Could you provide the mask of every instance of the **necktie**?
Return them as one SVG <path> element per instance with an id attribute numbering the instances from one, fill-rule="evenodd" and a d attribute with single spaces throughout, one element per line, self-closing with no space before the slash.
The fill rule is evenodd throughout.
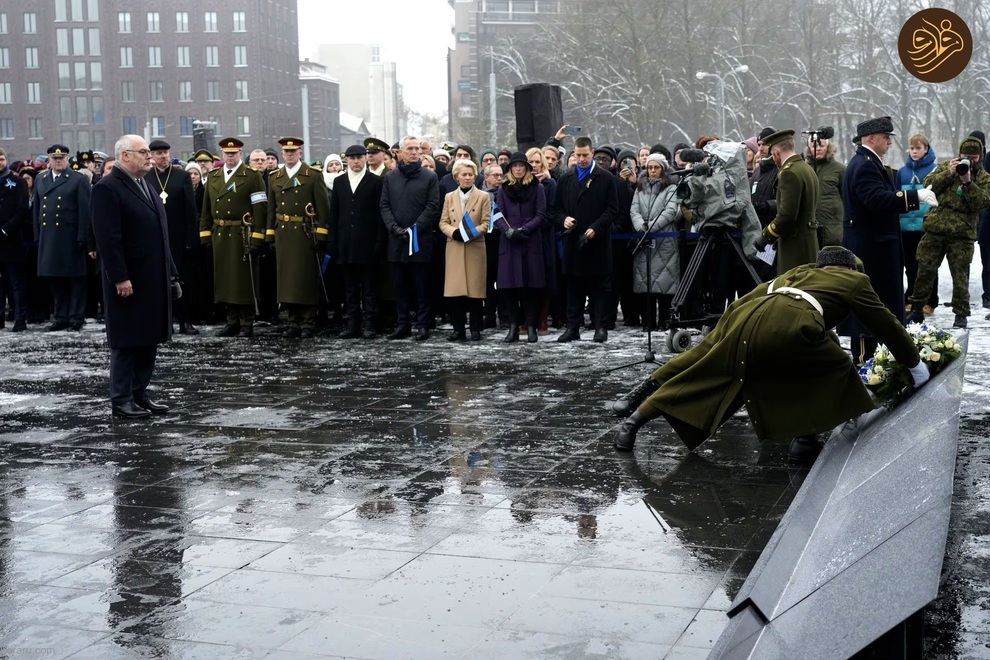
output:
<path id="1" fill-rule="evenodd" d="M 231 176 L 233 171 L 232 169 L 228 169 L 227 171 L 226 169 L 226 175 L 227 177 Z"/>
<path id="2" fill-rule="evenodd" d="M 145 196 L 149 201 L 151 198 L 150 193 L 147 187 L 146 182 L 142 179 L 136 179 L 142 192 Z"/>

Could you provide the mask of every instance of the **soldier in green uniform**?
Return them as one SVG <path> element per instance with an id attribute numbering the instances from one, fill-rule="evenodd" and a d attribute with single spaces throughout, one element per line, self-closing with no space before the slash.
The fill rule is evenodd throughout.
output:
<path id="1" fill-rule="evenodd" d="M 923 308 L 931 294 L 939 266 L 947 258 L 952 281 L 952 308 L 955 316 L 953 327 L 966 328 L 970 312 L 969 275 L 977 234 L 977 225 L 980 210 L 990 207 L 990 175 L 983 168 L 983 145 L 976 137 L 968 137 L 960 143 L 958 156 L 941 164 L 925 178 L 924 182 L 937 197 L 938 205 L 925 216 L 922 227 L 925 232 L 917 248 L 918 270 L 911 301 L 912 311 L 908 321 L 924 322 Z M 965 174 L 960 167 L 961 162 L 966 164 Z"/>
<path id="2" fill-rule="evenodd" d="M 777 215 L 763 231 L 762 237 L 757 243 L 757 249 L 761 250 L 768 244 L 775 244 L 777 252 L 776 262 L 778 275 L 800 265 L 814 262 L 818 247 L 816 214 L 819 200 L 819 182 L 812 168 L 795 153 L 794 130 L 786 129 L 772 134 L 763 139 L 763 143 L 769 147 L 771 156 L 779 168 L 776 186 Z"/>
<path id="3" fill-rule="evenodd" d="M 284 162 L 269 179 L 270 195 L 267 223 L 266 240 L 275 244 L 277 269 L 277 301 L 288 309 L 289 327 L 284 336 L 308 338 L 313 336 L 322 285 L 320 281 L 322 274 L 321 260 L 328 239 L 329 197 L 321 168 L 314 168 L 300 160 L 301 138 L 284 137 L 279 140 Z"/>
<path id="4" fill-rule="evenodd" d="M 205 193 L 200 224 L 200 239 L 202 244 L 211 244 L 213 252 L 215 302 L 227 304 L 227 323 L 217 336 L 252 336 L 259 288 L 257 257 L 265 244 L 264 226 L 268 215 L 267 194 L 262 176 L 242 162 L 241 153 L 243 142 L 236 138 L 225 138 L 220 141 L 225 165 L 210 172 L 204 183 Z"/>
<path id="5" fill-rule="evenodd" d="M 388 144 L 379 138 L 373 137 L 368 137 L 363 142 L 364 147 L 368 150 L 368 171 L 383 178 L 390 171 L 386 163 L 386 154 L 390 154 L 390 148 Z"/>
<path id="6" fill-rule="evenodd" d="M 790 452 L 796 457 L 806 457 L 808 439 L 875 407 L 852 361 L 830 329 L 852 312 L 888 347 L 899 362 L 910 367 L 916 386 L 928 380 L 928 369 L 920 360 L 918 350 L 898 319 L 887 310 L 871 286 L 869 277 L 858 271 L 856 255 L 842 247 L 831 246 L 820 251 L 815 263 L 799 266 L 734 301 L 703 341 L 688 351 L 671 359 L 625 398 L 636 410 L 622 425 L 614 441 L 617 451 L 632 451 L 638 429 L 648 421 L 663 416 L 690 449 L 695 449 L 744 405 L 759 439 L 793 439 Z"/>

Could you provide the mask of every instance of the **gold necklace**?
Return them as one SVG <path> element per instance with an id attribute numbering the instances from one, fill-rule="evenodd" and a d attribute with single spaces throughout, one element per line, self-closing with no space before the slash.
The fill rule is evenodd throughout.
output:
<path id="1" fill-rule="evenodd" d="M 169 164 L 168 171 L 169 169 L 164 185 L 160 178 L 159 172 L 157 167 L 155 167 L 156 178 L 158 181 L 160 188 L 162 189 L 159 195 L 163 203 L 163 204 L 167 202 L 168 194 L 165 190 L 170 179 L 171 174 L 173 167 Z"/>

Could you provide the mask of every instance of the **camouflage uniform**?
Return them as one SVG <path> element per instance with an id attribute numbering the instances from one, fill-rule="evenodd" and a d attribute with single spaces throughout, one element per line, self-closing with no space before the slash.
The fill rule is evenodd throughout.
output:
<path id="1" fill-rule="evenodd" d="M 928 212 L 923 223 L 924 234 L 917 248 L 918 271 L 911 302 L 914 309 L 920 309 L 930 297 L 937 272 L 943 258 L 947 258 L 953 283 L 952 308 L 955 315 L 965 317 L 970 316 L 969 285 L 969 272 L 977 236 L 977 223 L 981 209 L 990 207 L 990 175 L 982 167 L 982 146 L 976 138 L 966 138 L 960 145 L 959 154 L 978 153 L 981 157 L 971 168 L 971 184 L 962 186 L 957 175 L 950 171 L 948 162 L 941 163 L 925 180 L 925 186 L 930 185 L 938 200 L 938 206 Z"/>

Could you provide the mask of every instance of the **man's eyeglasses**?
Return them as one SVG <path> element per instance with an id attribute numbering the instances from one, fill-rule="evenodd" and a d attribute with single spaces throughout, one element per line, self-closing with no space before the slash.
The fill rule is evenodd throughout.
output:
<path id="1" fill-rule="evenodd" d="M 492 172 L 494 173 L 489 173 L 488 176 L 490 176 L 494 178 L 504 178 L 504 174 L 500 172 Z"/>
<path id="2" fill-rule="evenodd" d="M 151 151 L 148 149 L 134 150 L 130 149 L 126 149 L 122 151 L 124 151 L 133 153 L 137 153 L 145 157 L 151 155 Z"/>

